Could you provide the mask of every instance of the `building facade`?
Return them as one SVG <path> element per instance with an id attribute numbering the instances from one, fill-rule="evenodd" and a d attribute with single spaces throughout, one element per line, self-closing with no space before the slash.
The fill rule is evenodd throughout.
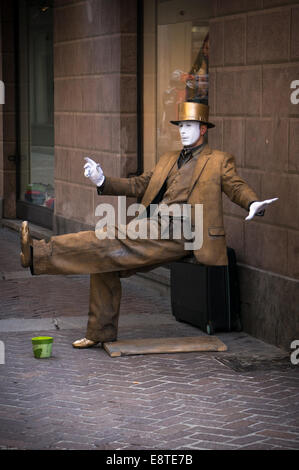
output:
<path id="1" fill-rule="evenodd" d="M 96 222 L 95 209 L 100 202 L 110 202 L 116 206 L 116 197 L 98 196 L 93 185 L 83 174 L 84 157 L 89 156 L 102 164 L 105 175 L 127 177 L 152 168 L 165 150 L 179 149 L 180 145 L 177 130 L 168 123 L 175 115 L 178 102 L 193 99 L 210 105 L 210 120 L 217 125 L 208 135 L 209 146 L 231 153 L 235 156 L 239 172 L 260 196 L 260 200 L 279 197 L 279 201 L 268 208 L 264 217 L 245 222 L 246 213 L 223 196 L 227 244 L 236 250 L 241 288 L 241 302 L 244 331 L 272 343 L 289 349 L 291 341 L 299 337 L 299 90 L 299 2 L 288 0 L 27 0 L 13 1 L 3 0 L 1 6 L 0 72 L 5 88 L 5 103 L 0 105 L 0 209 L 3 218 L 26 219 L 51 229 L 57 234 L 93 228 Z"/>

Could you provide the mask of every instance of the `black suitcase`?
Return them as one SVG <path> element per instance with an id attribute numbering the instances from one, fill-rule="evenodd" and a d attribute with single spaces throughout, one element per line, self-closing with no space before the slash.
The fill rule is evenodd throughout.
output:
<path id="1" fill-rule="evenodd" d="M 176 320 L 192 324 L 194 326 L 198 327 L 209 334 L 213 334 L 217 331 L 242 331 L 240 315 L 240 300 L 235 251 L 231 248 L 227 248 L 229 266 L 207 266 L 191 263 L 181 260 L 170 264 L 171 282 L 171 300 L 172 312 Z"/>

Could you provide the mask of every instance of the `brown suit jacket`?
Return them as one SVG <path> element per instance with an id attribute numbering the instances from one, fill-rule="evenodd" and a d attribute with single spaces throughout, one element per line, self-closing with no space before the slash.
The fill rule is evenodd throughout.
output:
<path id="1" fill-rule="evenodd" d="M 222 198 L 222 191 L 234 202 L 246 210 L 251 202 L 258 200 L 257 195 L 237 173 L 233 156 L 218 150 L 212 150 L 209 146 L 205 146 L 200 155 L 193 173 L 187 202 L 193 209 L 195 204 L 203 204 L 203 244 L 201 249 L 193 251 L 197 262 L 207 265 L 228 265 L 223 219 Z M 179 156 L 180 152 L 168 152 L 162 156 L 154 169 L 136 177 L 124 178 L 106 177 L 105 185 L 102 194 L 109 195 L 125 195 L 129 197 L 142 197 L 141 203 L 146 207 L 152 202 L 164 183 L 172 166 Z M 191 224 L 194 225 L 194 210 L 191 208 Z"/>

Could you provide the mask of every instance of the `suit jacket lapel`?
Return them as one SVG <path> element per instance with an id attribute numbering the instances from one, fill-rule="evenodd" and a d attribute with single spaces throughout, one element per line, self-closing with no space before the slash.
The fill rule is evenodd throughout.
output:
<path id="1" fill-rule="evenodd" d="M 189 190 L 189 195 L 190 195 L 193 189 L 196 182 L 201 175 L 210 157 L 212 152 L 211 148 L 207 145 L 206 145 L 200 154 L 197 161 L 193 174 Z"/>
<path id="2" fill-rule="evenodd" d="M 144 195 L 142 200 L 142 204 L 146 207 L 150 204 L 158 193 L 166 179 L 170 171 L 173 166 L 177 161 L 180 154 L 180 150 L 176 152 L 170 152 L 164 155 L 159 161 L 152 177 Z M 209 146 L 207 144 L 200 154 L 197 161 L 192 177 L 191 184 L 189 190 L 189 196 L 196 182 L 200 176 L 206 164 L 209 159 L 212 152 Z"/>
<path id="3" fill-rule="evenodd" d="M 141 203 L 145 206 L 149 205 L 158 193 L 166 179 L 171 169 L 177 160 L 180 154 L 180 151 L 176 152 L 171 152 L 164 155 L 158 163 L 154 173 L 151 179 L 148 187 L 144 195 Z"/>

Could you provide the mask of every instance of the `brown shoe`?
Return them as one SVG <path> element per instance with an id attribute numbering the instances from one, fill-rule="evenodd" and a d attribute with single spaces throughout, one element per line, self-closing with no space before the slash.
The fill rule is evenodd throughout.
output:
<path id="1" fill-rule="evenodd" d="M 33 242 L 30 234 L 28 222 L 23 220 L 20 231 L 21 241 L 21 251 L 20 255 L 21 265 L 25 268 L 29 267 L 31 264 L 31 247 L 33 244 Z"/>
<path id="2" fill-rule="evenodd" d="M 75 348 L 83 349 L 84 348 L 89 348 L 94 346 L 98 344 L 100 342 L 97 342 L 90 340 L 86 338 L 82 338 L 82 339 L 76 341 L 72 343 L 72 346 Z"/>

